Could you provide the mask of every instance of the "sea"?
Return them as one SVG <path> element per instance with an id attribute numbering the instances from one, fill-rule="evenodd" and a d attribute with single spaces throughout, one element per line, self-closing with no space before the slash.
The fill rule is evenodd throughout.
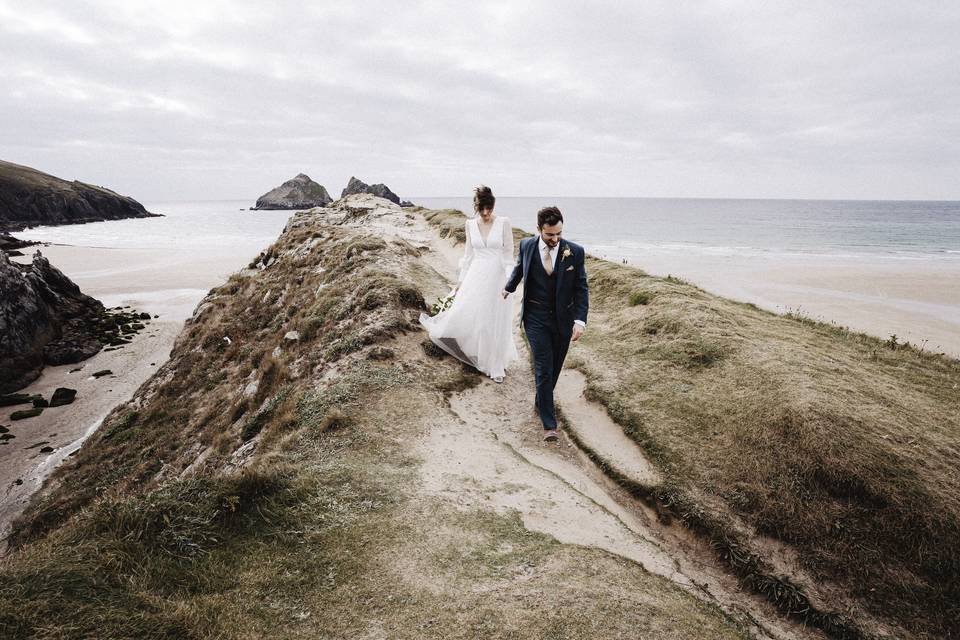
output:
<path id="1" fill-rule="evenodd" d="M 884 336 L 895 335 L 960 356 L 960 201 L 907 201 L 545 197 L 498 197 L 495 210 L 523 230 L 534 232 L 539 208 L 556 205 L 564 215 L 564 237 L 582 244 L 589 254 L 635 266 L 656 275 L 683 277 L 715 293 L 754 303 L 777 312 L 792 312 Z M 242 267 L 279 236 L 292 212 L 286 211 L 250 211 L 253 198 L 236 200 L 144 202 L 147 209 L 165 217 L 28 229 L 15 235 L 21 238 L 77 247 L 143 251 L 136 256 L 141 263 L 126 274 L 114 259 L 112 277 L 143 283 L 152 264 L 142 256 L 157 256 L 153 267 L 166 270 L 165 290 L 177 290 L 177 277 L 192 270 L 216 269 L 209 282 L 221 281 Z M 472 215 L 472 198 L 413 197 L 413 203 L 432 208 L 455 208 Z M 98 286 L 96 265 L 85 264 L 85 269 L 64 269 L 82 285 Z M 182 290 L 184 310 L 189 296 L 201 298 L 206 281 Z M 112 304 L 126 293 L 110 288 Z"/>
<path id="2" fill-rule="evenodd" d="M 536 228 L 536 212 L 544 206 L 557 206 L 564 215 L 564 235 L 599 256 L 631 257 L 641 260 L 646 255 L 749 255 L 764 254 L 866 258 L 960 260 L 960 201 L 895 201 L 743 199 L 506 197 L 497 199 L 495 212 L 509 217 L 513 224 L 531 232 Z M 472 214 L 472 198 L 422 198 L 415 201 L 430 208 L 455 208 Z"/>

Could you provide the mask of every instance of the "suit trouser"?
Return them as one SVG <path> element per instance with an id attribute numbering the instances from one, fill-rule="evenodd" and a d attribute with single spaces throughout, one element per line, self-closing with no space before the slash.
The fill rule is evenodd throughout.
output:
<path id="1" fill-rule="evenodd" d="M 557 421 L 554 403 L 554 390 L 562 368 L 563 363 L 569 347 L 569 336 L 561 335 L 555 313 L 547 310 L 531 309 L 524 314 L 524 326 L 529 345 L 533 355 L 536 390 L 536 404 L 544 429 L 557 429 Z"/>

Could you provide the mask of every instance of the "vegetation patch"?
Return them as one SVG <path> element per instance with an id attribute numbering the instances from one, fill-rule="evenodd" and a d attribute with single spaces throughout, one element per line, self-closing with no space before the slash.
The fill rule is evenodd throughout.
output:
<path id="1" fill-rule="evenodd" d="M 656 278 L 627 267 L 590 258 L 591 326 L 571 359 L 588 377 L 588 396 L 604 404 L 610 414 L 664 472 L 665 487 L 633 487 L 631 491 L 709 538 L 722 558 L 749 587 L 772 598 L 784 611 L 799 612 L 834 637 L 856 637 L 856 624 L 812 607 L 804 580 L 775 575 L 753 535 L 769 536 L 793 546 L 799 574 L 840 587 L 880 618 L 923 636 L 949 637 L 960 628 L 960 478 L 953 472 L 952 453 L 960 449 L 960 419 L 953 390 L 960 384 L 960 362 L 909 347 L 796 315 L 783 316 L 714 296 L 675 278 Z M 629 296 L 635 290 L 651 291 L 657 300 L 638 317 Z"/>

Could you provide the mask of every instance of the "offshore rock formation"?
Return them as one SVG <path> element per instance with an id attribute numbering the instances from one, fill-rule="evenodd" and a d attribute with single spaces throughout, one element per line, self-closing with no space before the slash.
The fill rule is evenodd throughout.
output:
<path id="1" fill-rule="evenodd" d="M 401 204 L 400 198 L 385 185 L 381 183 L 369 185 L 355 177 L 351 177 L 347 186 L 342 190 L 341 198 L 349 195 L 366 193 L 386 199 L 396 204 Z"/>
<path id="2" fill-rule="evenodd" d="M 0 230 L 16 231 L 32 226 L 70 224 L 130 218 L 160 217 L 149 212 L 138 202 L 130 197 L 122 196 L 106 188 L 75 181 L 67 181 L 31 168 L 0 160 Z"/>
<path id="3" fill-rule="evenodd" d="M 258 198 L 253 210 L 306 209 L 325 206 L 333 201 L 324 186 L 317 183 L 305 174 L 301 173 L 292 179 L 287 181 Z"/>

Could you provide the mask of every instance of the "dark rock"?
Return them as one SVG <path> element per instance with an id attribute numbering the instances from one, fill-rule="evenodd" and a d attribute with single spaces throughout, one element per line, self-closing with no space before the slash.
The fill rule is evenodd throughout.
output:
<path id="1" fill-rule="evenodd" d="M 381 184 L 368 185 L 355 177 L 351 177 L 347 186 L 342 190 L 341 198 L 353 194 L 366 193 L 385 198 L 397 204 L 400 204 L 400 198 L 385 185 Z"/>
<path id="2" fill-rule="evenodd" d="M 23 387 L 37 378 L 45 365 L 58 365 L 74 363 L 92 356 L 101 349 L 101 327 L 106 311 L 100 302 L 82 293 L 77 286 L 37 251 L 29 266 L 11 262 L 4 253 L 0 252 L 0 393 L 10 392 Z"/>
<path id="3" fill-rule="evenodd" d="M 42 453 L 49 453 L 54 451 L 54 448 L 53 448 L 49 446 L 46 446 L 40 449 L 41 454 Z"/>
<path id="4" fill-rule="evenodd" d="M 400 202 L 400 206 L 403 207 L 412 207 L 416 206 L 415 204 L 409 201 L 405 200 L 404 200 Z"/>
<path id="5" fill-rule="evenodd" d="M 5 445 L 7 440 L 15 439 L 16 436 L 12 434 L 8 433 L 2 433 L 4 434 L 0 434 L 0 440 Z"/>
<path id="6" fill-rule="evenodd" d="M 113 374 L 112 370 L 108 369 L 104 369 L 106 370 L 101 370 L 96 372 L 92 374 L 93 377 L 98 378 L 109 375 Z"/>
<path id="7" fill-rule="evenodd" d="M 323 207 L 333 201 L 326 188 L 310 179 L 307 175 L 301 173 L 294 178 L 285 182 L 280 186 L 268 192 L 259 198 L 252 210 L 301 209 L 307 209 L 315 207 Z"/>
<path id="8" fill-rule="evenodd" d="M 0 407 L 7 406 L 13 406 L 19 404 L 24 404 L 32 402 L 34 396 L 21 393 L 12 393 L 8 394 L 0 395 Z"/>
<path id="9" fill-rule="evenodd" d="M 0 425 L 0 434 L 6 433 L 10 432 L 9 431 L 8 427 L 4 426 L 5 425 Z"/>
<path id="10" fill-rule="evenodd" d="M 24 448 L 26 449 L 31 449 L 35 448 L 40 447 L 49 443 L 49 441 L 40 441 L 42 442 L 34 443 L 34 444 L 27 447 Z"/>
<path id="11" fill-rule="evenodd" d="M 10 419 L 15 421 L 29 418 L 33 417 L 38 416 L 43 412 L 43 408 L 32 408 L 34 409 L 21 410 L 11 413 Z"/>
<path id="12" fill-rule="evenodd" d="M 15 486 L 16 485 L 19 486 L 23 484 L 23 480 L 19 478 L 14 481 Z"/>
<path id="13" fill-rule="evenodd" d="M 145 325 L 140 323 L 134 323 L 130 325 L 130 327 L 133 331 L 139 331 L 145 329 Z"/>
<path id="14" fill-rule="evenodd" d="M 45 399 L 41 397 L 35 397 L 32 401 L 34 408 L 45 408 L 49 406 L 49 402 Z"/>
<path id="15" fill-rule="evenodd" d="M 147 211 L 137 200 L 116 193 L 106 188 L 87 184 L 77 181 L 67 181 L 31 168 L 0 160 L 0 228 L 13 231 L 36 225 L 59 225 L 128 218 L 159 217 Z"/>
<path id="16" fill-rule="evenodd" d="M 56 389 L 53 394 L 50 401 L 50 407 L 54 407 L 66 405 L 71 403 L 74 401 L 77 394 L 77 390 L 68 388 L 61 388 Z"/>
<path id="17" fill-rule="evenodd" d="M 18 239 L 6 233 L 0 232 L 0 250 L 7 252 L 8 255 L 13 256 L 21 256 L 25 254 L 17 250 L 34 245 L 39 244 L 39 242 L 33 241 L 26 241 Z"/>
<path id="18" fill-rule="evenodd" d="M 159 315 L 154 315 L 153 318 L 159 318 Z"/>
<path id="19" fill-rule="evenodd" d="M 150 315 L 149 313 L 144 312 L 139 314 L 139 318 L 143 320 L 149 320 L 151 316 Z"/>

